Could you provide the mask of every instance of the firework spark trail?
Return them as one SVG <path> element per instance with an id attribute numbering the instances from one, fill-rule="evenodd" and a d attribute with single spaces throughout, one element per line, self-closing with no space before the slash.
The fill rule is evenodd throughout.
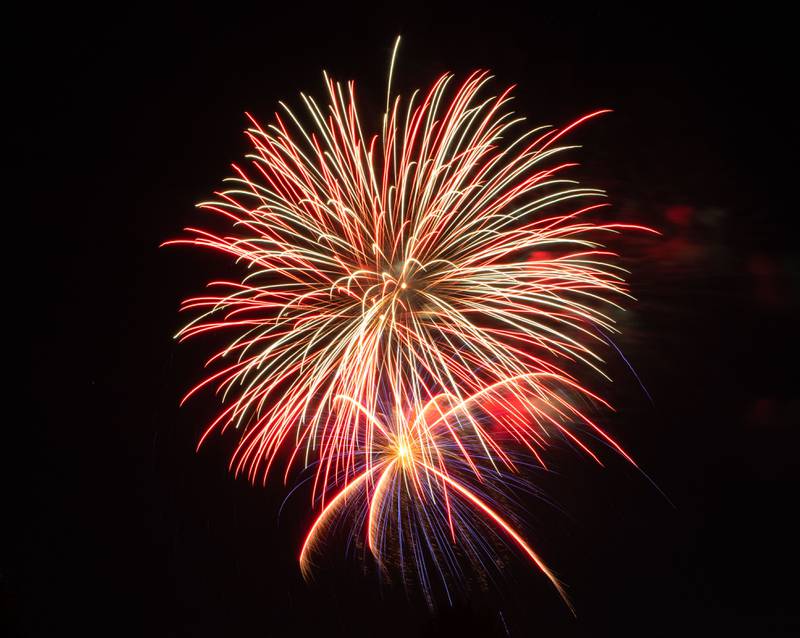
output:
<path id="1" fill-rule="evenodd" d="M 454 458 L 481 483 L 485 474 L 500 467 L 516 470 L 508 446 L 525 448 L 543 467 L 542 448 L 557 433 L 599 461 L 572 426 L 579 423 L 630 460 L 629 456 L 592 421 L 576 397 L 606 405 L 575 377 L 578 366 L 603 376 L 595 346 L 606 343 L 602 335 L 616 332 L 610 312 L 630 296 L 615 255 L 599 243 L 603 236 L 642 226 L 593 222 L 604 193 L 569 180 L 563 140 L 574 128 L 605 111 L 591 113 L 562 128 L 523 129 L 523 119 L 510 111 L 511 88 L 495 96 L 487 94 L 488 72 L 476 71 L 457 87 L 452 74 L 441 75 L 426 93 L 415 92 L 407 102 L 389 92 L 380 135 L 364 135 L 353 82 L 342 85 L 325 75 L 327 106 L 303 94 L 303 113 L 284 106 L 267 127 L 250 116 L 248 165 L 234 165 L 228 188 L 198 207 L 223 218 L 222 232 L 189 227 L 187 237 L 165 243 L 203 247 L 227 255 L 248 270 L 240 281 L 212 281 L 206 294 L 187 299 L 181 307 L 197 316 L 176 335 L 182 340 L 210 333 L 226 334 L 230 343 L 208 360 L 212 373 L 188 392 L 184 400 L 207 386 L 221 395 L 224 407 L 199 440 L 234 427 L 241 437 L 230 462 L 234 472 L 265 480 L 280 458 L 286 481 L 294 467 L 315 466 L 311 499 L 322 507 L 324 521 L 359 487 L 372 493 L 368 543 L 376 551 L 383 496 L 392 492 L 391 477 L 402 472 L 418 487 L 433 482 L 441 486 L 451 537 L 457 528 L 449 502 L 457 495 L 492 517 L 487 504 L 461 483 L 446 486 Z M 408 437 L 418 449 L 410 476 L 403 456 L 388 460 L 377 452 L 385 449 L 387 438 Z M 391 430 L 380 417 L 386 404 L 399 413 L 411 406 L 425 406 L 411 417 L 407 431 Z M 491 432 L 471 408 L 493 402 L 505 406 L 494 415 Z"/>

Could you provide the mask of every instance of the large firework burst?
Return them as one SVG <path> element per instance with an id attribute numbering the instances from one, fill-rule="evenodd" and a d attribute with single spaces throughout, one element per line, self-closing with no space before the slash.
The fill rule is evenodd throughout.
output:
<path id="1" fill-rule="evenodd" d="M 578 366 L 601 373 L 595 347 L 602 333 L 615 331 L 608 311 L 628 294 L 621 269 L 600 242 L 603 235 L 637 227 L 591 221 L 603 204 L 601 191 L 582 187 L 567 176 L 572 164 L 564 159 L 566 134 L 601 110 L 562 128 L 526 128 L 510 109 L 510 89 L 495 96 L 486 94 L 489 73 L 479 70 L 458 85 L 449 73 L 405 102 L 389 92 L 380 134 L 368 135 L 358 112 L 354 83 L 342 85 L 325 76 L 328 103 L 324 107 L 305 95 L 302 114 L 283 106 L 270 125 L 262 127 L 253 116 L 247 133 L 254 150 L 213 200 L 198 205 L 226 220 L 223 232 L 187 228 L 190 237 L 166 243 L 202 246 L 231 256 L 246 269 L 240 281 L 212 281 L 207 294 L 186 300 L 183 307 L 198 314 L 179 334 L 181 339 L 212 331 L 229 334 L 229 345 L 208 360 L 219 369 L 188 393 L 210 385 L 223 395 L 224 407 L 200 441 L 216 430 L 237 429 L 241 437 L 232 460 L 234 471 L 265 479 L 276 460 L 286 450 L 285 477 L 294 466 L 315 466 L 313 496 L 326 518 L 341 498 L 363 485 L 371 502 L 367 526 L 370 547 L 377 556 L 376 532 L 382 495 L 402 477 L 411 497 L 425 503 L 423 485 L 435 486 L 451 535 L 456 536 L 450 500 L 456 495 L 490 517 L 497 514 L 456 476 L 465 470 L 482 483 L 488 468 L 516 471 L 509 447 L 525 449 L 540 463 L 545 440 L 556 432 L 593 455 L 571 426 L 579 422 L 629 458 L 590 418 L 575 396 L 596 398 L 574 376 Z M 412 415 L 416 406 L 439 410 L 435 426 Z M 509 527 L 508 534 L 555 580 L 519 535 Z M 477 406 L 494 413 L 490 430 L 476 413 Z"/>

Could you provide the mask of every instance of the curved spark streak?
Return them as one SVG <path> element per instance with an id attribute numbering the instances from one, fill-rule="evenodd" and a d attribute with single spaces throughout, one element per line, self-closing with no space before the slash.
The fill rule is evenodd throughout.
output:
<path id="1" fill-rule="evenodd" d="M 440 478 L 484 512 L 516 542 L 519 547 L 523 550 L 552 583 L 573 614 L 575 613 L 574 608 L 565 592 L 562 584 L 552 572 L 521 536 L 497 513 L 479 498 L 465 487 L 437 469 L 426 464 L 422 463 L 423 467 Z"/>
<path id="2" fill-rule="evenodd" d="M 370 502 L 367 526 L 368 534 L 368 546 L 374 557 L 379 559 L 379 553 L 375 543 L 376 531 L 378 526 L 377 515 L 379 506 L 384 494 L 388 481 L 398 460 L 392 460 L 384 470 L 376 484 L 372 498 Z"/>
<path id="3" fill-rule="evenodd" d="M 303 573 L 307 575 L 309 573 L 308 554 L 321 528 L 324 524 L 341 504 L 347 499 L 348 495 L 354 491 L 372 475 L 376 471 L 382 466 L 378 465 L 367 470 L 347 484 L 327 505 L 316 519 L 306 536 L 299 555 L 299 562 Z"/>

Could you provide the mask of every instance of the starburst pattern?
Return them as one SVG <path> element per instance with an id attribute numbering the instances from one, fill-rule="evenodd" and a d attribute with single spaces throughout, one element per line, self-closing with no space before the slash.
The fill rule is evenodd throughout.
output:
<path id="1" fill-rule="evenodd" d="M 203 435 L 235 428 L 242 436 L 231 463 L 235 471 L 265 479 L 285 450 L 284 477 L 296 466 L 315 465 L 313 495 L 324 510 L 309 539 L 348 493 L 364 487 L 370 503 L 367 527 L 370 547 L 378 557 L 376 535 L 386 494 L 397 491 L 400 478 L 416 503 L 442 500 L 452 539 L 456 536 L 451 502 L 455 499 L 506 526 L 483 498 L 454 476 L 465 469 L 480 483 L 489 468 L 517 471 L 509 449 L 524 449 L 543 467 L 542 452 L 550 435 L 558 434 L 595 457 L 572 426 L 577 423 L 629 458 L 593 421 L 577 397 L 603 403 L 575 377 L 577 368 L 603 374 L 596 348 L 615 327 L 609 311 L 629 294 L 615 255 L 600 244 L 604 235 L 644 227 L 595 221 L 604 194 L 569 179 L 567 133 L 604 110 L 591 113 L 562 128 L 528 128 L 510 109 L 511 90 L 487 96 L 488 72 L 478 71 L 459 84 L 447 73 L 405 102 L 388 94 L 380 134 L 368 135 L 359 115 L 354 84 L 340 85 L 326 75 L 327 106 L 303 95 L 304 111 L 298 114 L 285 106 L 265 128 L 252 117 L 247 134 L 254 150 L 213 200 L 198 205 L 226 221 L 221 232 L 191 228 L 186 238 L 166 243 L 200 246 L 228 255 L 246 270 L 240 281 L 211 281 L 208 294 L 188 299 L 182 307 L 198 314 L 179 334 L 181 340 L 210 332 L 225 332 L 230 343 L 207 362 L 217 369 L 186 396 L 210 385 L 221 394 L 225 406 Z M 523 539 L 509 527 L 503 530 L 557 583 Z M 415 405 L 440 412 L 434 423 L 413 416 Z M 475 412 L 492 411 L 492 430 Z M 387 423 L 382 418 L 387 413 L 413 413 Z"/>

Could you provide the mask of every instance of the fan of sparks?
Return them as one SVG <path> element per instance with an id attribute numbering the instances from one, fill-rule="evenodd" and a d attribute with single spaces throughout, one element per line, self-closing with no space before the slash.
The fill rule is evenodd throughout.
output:
<path id="1" fill-rule="evenodd" d="M 205 247 L 229 257 L 241 266 L 241 280 L 209 282 L 207 293 L 183 302 L 195 318 L 177 334 L 181 340 L 212 332 L 225 335 L 227 345 L 207 361 L 213 372 L 186 395 L 210 386 L 222 397 L 223 408 L 202 436 L 233 429 L 240 433 L 231 468 L 263 481 L 279 465 L 285 482 L 295 469 L 311 468 L 313 504 L 319 512 L 299 555 L 304 572 L 331 521 L 346 515 L 380 565 L 392 558 L 427 586 L 429 574 L 455 568 L 454 546 L 475 557 L 488 550 L 478 531 L 498 535 L 530 559 L 564 595 L 560 584 L 512 523 L 498 513 L 497 501 L 524 482 L 529 465 L 545 468 L 544 452 L 553 439 L 564 440 L 598 460 L 586 441 L 599 440 L 631 459 L 590 417 L 591 407 L 606 404 L 579 381 L 577 374 L 603 375 L 597 348 L 615 328 L 610 315 L 629 294 L 615 256 L 600 243 L 610 234 L 643 227 L 593 222 L 603 204 L 603 192 L 581 186 L 569 177 L 567 133 L 602 110 L 562 128 L 529 128 L 511 111 L 511 91 L 487 95 L 488 72 L 478 71 L 459 83 L 449 73 L 406 100 L 387 92 L 386 110 L 373 135 L 359 114 L 354 83 L 340 84 L 326 76 L 327 104 L 302 95 L 304 110 L 294 111 L 284 105 L 267 127 L 252 118 L 247 134 L 253 150 L 213 199 L 198 206 L 220 218 L 214 230 L 188 228 L 187 237 L 166 243 Z"/>

